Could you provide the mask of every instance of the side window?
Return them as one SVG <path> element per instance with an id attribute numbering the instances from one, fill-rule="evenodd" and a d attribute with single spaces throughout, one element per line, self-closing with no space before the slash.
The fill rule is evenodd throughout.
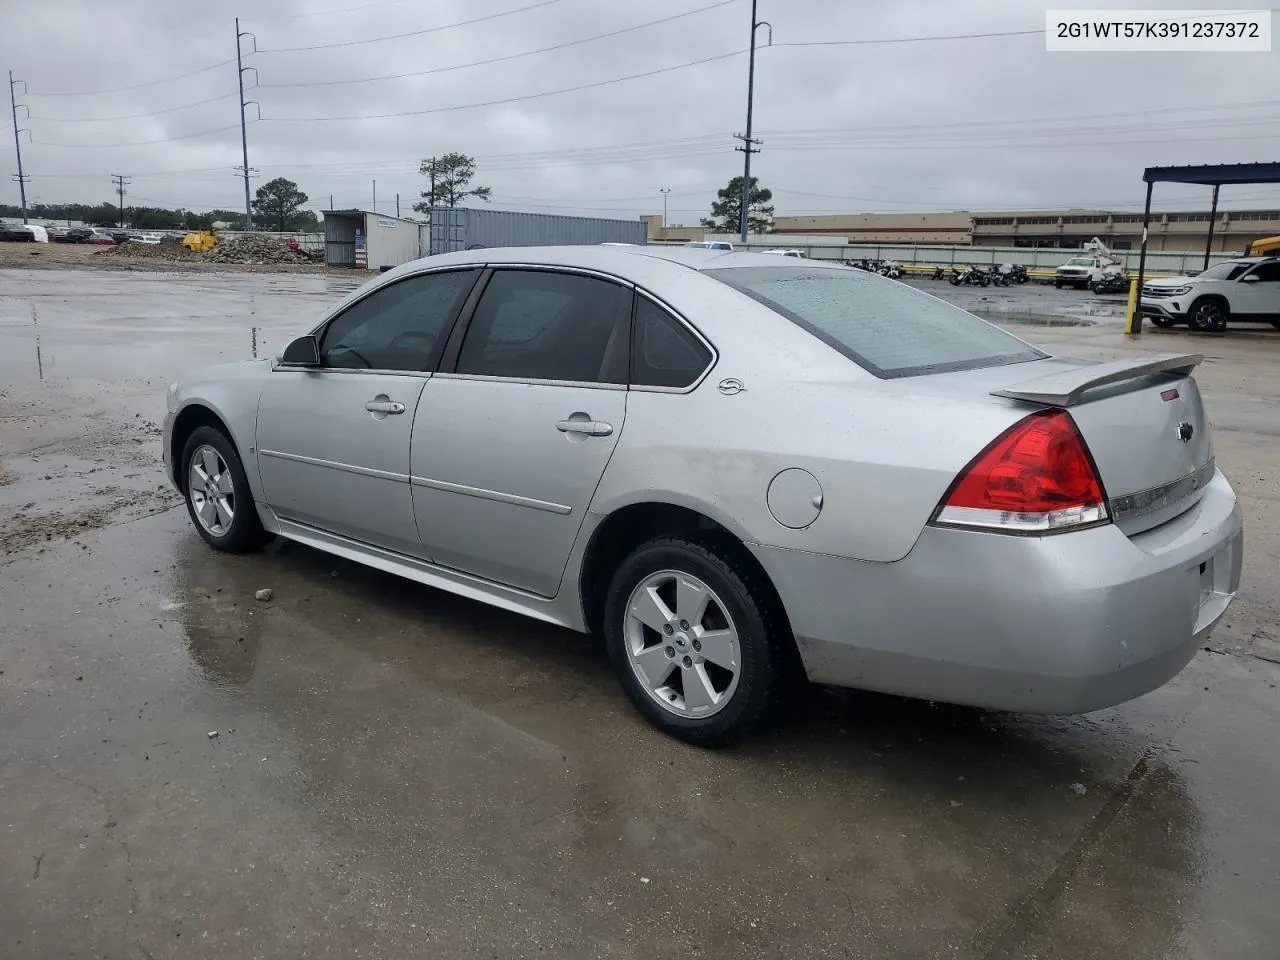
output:
<path id="1" fill-rule="evenodd" d="M 423 371 L 431 361 L 461 298 L 465 297 L 474 279 L 475 271 L 453 271 L 411 277 L 381 289 L 354 304 L 331 322 L 324 333 L 321 345 L 321 365 L 329 368 Z"/>
<path id="2" fill-rule="evenodd" d="M 625 312 L 630 302 L 630 292 L 617 284 L 586 276 L 527 270 L 498 270 L 491 277 L 475 309 L 459 354 L 456 371 L 462 374 L 599 383 L 609 349 L 624 326 Z"/>
<path id="3" fill-rule="evenodd" d="M 631 382 L 632 386 L 650 386 L 680 388 L 688 387 L 697 380 L 712 361 L 712 355 L 705 345 L 687 328 L 662 307 L 646 297 L 637 296 L 633 336 Z"/>
<path id="4" fill-rule="evenodd" d="M 1257 276 L 1259 282 L 1275 282 L 1280 281 L 1280 261 L 1275 261 L 1260 264 L 1252 271 L 1253 275 Z"/>

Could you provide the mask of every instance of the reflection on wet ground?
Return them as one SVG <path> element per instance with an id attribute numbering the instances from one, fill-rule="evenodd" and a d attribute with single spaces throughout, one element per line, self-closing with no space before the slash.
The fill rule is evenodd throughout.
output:
<path id="1" fill-rule="evenodd" d="M 736 751 L 704 752 L 668 740 L 644 725 L 622 695 L 596 642 L 282 542 L 257 556 L 227 557 L 205 547 L 171 497 L 146 511 L 17 543 L 0 565 L 0 956 L 209 957 L 666 957 L 1251 958 L 1270 956 L 1280 935 L 1280 845 L 1273 807 L 1280 785 L 1276 732 L 1275 591 L 1263 559 L 1280 555 L 1271 411 L 1279 393 L 1274 367 L 1220 338 L 1202 379 L 1214 415 L 1218 453 L 1246 502 L 1251 535 L 1243 594 L 1208 651 L 1171 685 L 1129 705 L 1077 719 L 1004 715 L 831 689 L 803 690 L 772 730 Z M 150 294 L 104 296 L 81 276 L 83 303 L 101 305 L 91 319 L 50 324 L 59 377 L 0 389 L 0 511 L 40 516 L 111 502 L 101 489 L 163 491 L 153 426 L 171 368 L 211 354 L 247 356 L 248 337 L 221 337 L 198 318 L 111 341 L 112 311 L 146 316 Z M 336 296 L 319 277 L 250 278 L 198 277 L 209 303 L 225 300 L 242 333 L 248 296 L 278 344 Z M 1118 349 L 1103 327 L 1038 330 L 1057 349 L 1102 357 Z M 154 371 L 137 366 L 133 337 L 153 334 Z M 0 305 L 22 298 L 25 288 L 0 272 Z M 0 326 L 0 364 L 11 363 L 11 327 Z M 197 280 L 166 295 L 189 300 Z"/>

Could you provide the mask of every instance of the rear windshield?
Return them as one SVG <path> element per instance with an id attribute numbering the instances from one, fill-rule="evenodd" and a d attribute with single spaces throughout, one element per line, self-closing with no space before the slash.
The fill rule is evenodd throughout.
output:
<path id="1" fill-rule="evenodd" d="M 762 303 L 808 331 L 879 378 L 894 378 L 972 369 L 1043 359 L 1047 355 L 975 316 L 905 284 L 857 269 L 790 264 L 773 267 L 744 267 L 707 270 L 703 273 Z"/>

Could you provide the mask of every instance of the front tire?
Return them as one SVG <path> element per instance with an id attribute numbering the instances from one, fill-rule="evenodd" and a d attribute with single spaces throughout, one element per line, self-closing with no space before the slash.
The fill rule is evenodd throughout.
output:
<path id="1" fill-rule="evenodd" d="M 1188 313 L 1188 321 L 1191 328 L 1199 332 L 1214 333 L 1224 332 L 1227 323 L 1229 308 L 1225 302 L 1216 298 L 1205 298 L 1193 303 Z"/>
<path id="2" fill-rule="evenodd" d="M 194 526 L 206 543 L 218 550 L 231 553 L 251 552 L 262 547 L 269 538 L 260 523 L 244 469 L 234 445 L 221 431 L 209 426 L 200 426 L 186 440 L 180 461 L 187 509 Z"/>
<path id="3" fill-rule="evenodd" d="M 789 642 L 786 631 L 774 614 L 768 593 L 758 574 L 727 552 L 706 543 L 681 537 L 661 537 L 639 546 L 621 565 L 611 580 L 604 611 L 604 634 L 609 657 L 623 687 L 638 710 L 659 730 L 698 746 L 722 746 L 742 739 L 766 719 L 783 668 L 777 643 Z"/>

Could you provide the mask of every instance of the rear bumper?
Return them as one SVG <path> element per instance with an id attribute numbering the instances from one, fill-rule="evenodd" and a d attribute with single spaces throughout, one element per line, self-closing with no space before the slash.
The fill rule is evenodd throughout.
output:
<path id="1" fill-rule="evenodd" d="M 1219 471 L 1195 507 L 1159 528 L 1129 538 L 1113 525 L 1051 537 L 1019 537 L 928 527 L 906 559 L 891 563 L 870 563 L 777 548 L 753 546 L 782 597 L 810 679 L 819 682 L 994 709 L 1053 714 L 1083 713 L 1124 702 L 1165 684 L 1188 663 L 1235 596 L 1240 580 L 1243 526 L 1233 490 Z"/>

